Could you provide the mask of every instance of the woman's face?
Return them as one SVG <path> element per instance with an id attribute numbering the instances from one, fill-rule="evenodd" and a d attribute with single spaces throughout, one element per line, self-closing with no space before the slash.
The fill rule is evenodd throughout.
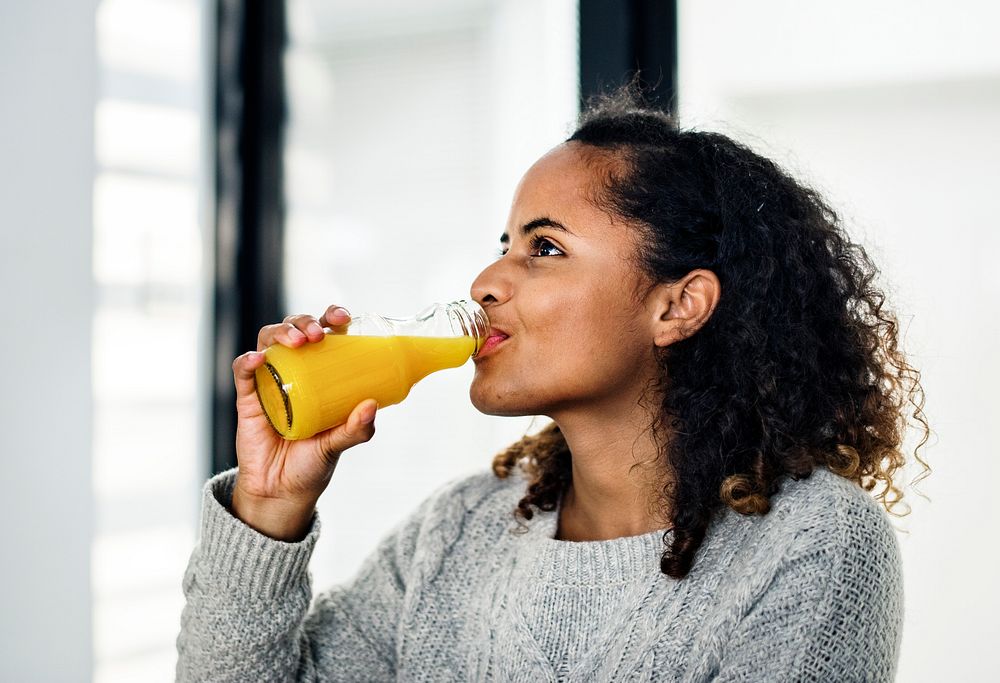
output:
<path id="1" fill-rule="evenodd" d="M 498 415 L 550 415 L 581 408 L 609 407 L 624 400 L 633 404 L 653 372 L 653 340 L 648 322 L 651 313 L 635 295 L 646 281 L 633 263 L 638 231 L 596 207 L 588 200 L 599 187 L 593 164 L 588 165 L 578 143 L 566 143 L 547 153 L 528 170 L 516 190 L 502 242 L 503 256 L 484 269 L 471 286 L 471 296 L 486 309 L 492 325 L 510 336 L 474 359 L 476 370 L 470 393 L 473 404 L 483 413 Z"/>

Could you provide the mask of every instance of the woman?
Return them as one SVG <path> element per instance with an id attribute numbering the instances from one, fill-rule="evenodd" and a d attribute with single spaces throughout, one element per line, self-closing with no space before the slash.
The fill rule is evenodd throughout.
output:
<path id="1" fill-rule="evenodd" d="M 305 441 L 284 442 L 271 430 L 254 396 L 253 375 L 268 344 L 299 346 L 322 339 L 322 327 L 346 322 L 347 312 L 332 305 L 319 319 L 303 314 L 261 329 L 257 351 L 236 358 L 239 468 L 212 478 L 205 488 L 202 535 L 186 574 L 178 677 L 183 680 L 380 680 L 620 681 L 892 680 L 896 668 L 903 607 L 899 549 L 887 515 L 902 497 L 893 479 L 902 464 L 907 401 L 926 432 L 919 377 L 897 349 L 896 324 L 873 281 L 876 270 L 861 247 L 848 240 L 829 206 L 768 161 L 720 134 L 686 131 L 624 91 L 591 106 L 574 135 L 532 165 L 517 188 L 499 257 L 472 283 L 472 295 L 488 312 L 498 344 L 476 358 L 471 400 L 484 414 L 549 416 L 553 423 L 494 458 L 492 471 L 454 481 L 431 496 L 382 542 L 351 582 L 312 597 L 307 564 L 320 529 L 314 508 L 343 451 L 374 436 L 375 401 L 359 403 L 345 424 Z"/>

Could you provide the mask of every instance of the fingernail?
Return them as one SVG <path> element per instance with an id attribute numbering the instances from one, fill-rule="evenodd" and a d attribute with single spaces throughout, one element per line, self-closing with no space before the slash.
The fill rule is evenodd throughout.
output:
<path id="1" fill-rule="evenodd" d="M 332 315 L 342 317 L 348 317 L 351 315 L 347 309 L 341 307 L 337 307 L 333 312 Z"/>
<path id="2" fill-rule="evenodd" d="M 369 424 L 373 422 L 375 418 L 377 410 L 375 406 L 372 406 L 363 413 L 361 417 L 361 424 Z"/>
<path id="3" fill-rule="evenodd" d="M 308 330 L 312 333 L 317 333 L 322 334 L 323 332 L 321 326 L 317 323 L 313 322 L 308 325 Z"/>
<path id="4" fill-rule="evenodd" d="M 289 332 L 289 337 L 292 339 L 298 339 L 305 338 L 305 336 L 299 329 L 295 328 Z"/>

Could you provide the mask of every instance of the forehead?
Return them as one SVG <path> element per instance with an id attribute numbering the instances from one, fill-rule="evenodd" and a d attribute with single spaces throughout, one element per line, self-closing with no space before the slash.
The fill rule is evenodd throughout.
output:
<path id="1" fill-rule="evenodd" d="M 564 205 L 592 200 L 596 187 L 593 163 L 578 144 L 564 143 L 546 153 L 531 166 L 522 178 L 515 191 L 514 205 L 540 205 L 558 203 Z"/>
<path id="2" fill-rule="evenodd" d="M 544 215 L 562 223 L 579 235 L 602 231 L 622 221 L 601 205 L 599 199 L 609 172 L 616 167 L 616 162 L 608 153 L 574 142 L 561 144 L 545 154 L 528 169 L 515 190 L 508 229 Z"/>
<path id="3" fill-rule="evenodd" d="M 543 217 L 561 223 L 573 236 L 574 253 L 578 255 L 591 254 L 603 258 L 628 259 L 634 256 L 640 234 L 629 222 L 601 205 L 600 196 L 610 175 L 625 172 L 622 160 L 607 152 L 575 142 L 562 144 L 552 149 L 532 165 L 522 178 L 516 190 L 505 236 L 519 235 L 522 225 Z"/>

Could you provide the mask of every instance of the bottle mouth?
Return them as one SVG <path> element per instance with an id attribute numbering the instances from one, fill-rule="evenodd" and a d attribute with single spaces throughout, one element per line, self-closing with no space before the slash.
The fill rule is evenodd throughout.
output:
<path id="1" fill-rule="evenodd" d="M 263 368 L 267 373 L 255 372 L 255 390 L 266 417 L 271 425 L 280 435 L 285 436 L 291 431 L 293 418 L 290 398 L 279 374 L 271 363 L 265 362 Z M 260 381 L 261 376 L 265 376 L 264 382 Z"/>
<path id="2" fill-rule="evenodd" d="M 449 308 L 456 312 L 462 335 L 471 337 L 474 341 L 474 349 L 470 357 L 475 358 L 489 336 L 490 324 L 488 317 L 485 311 L 477 302 L 468 300 L 459 300 L 449 305 Z"/>

